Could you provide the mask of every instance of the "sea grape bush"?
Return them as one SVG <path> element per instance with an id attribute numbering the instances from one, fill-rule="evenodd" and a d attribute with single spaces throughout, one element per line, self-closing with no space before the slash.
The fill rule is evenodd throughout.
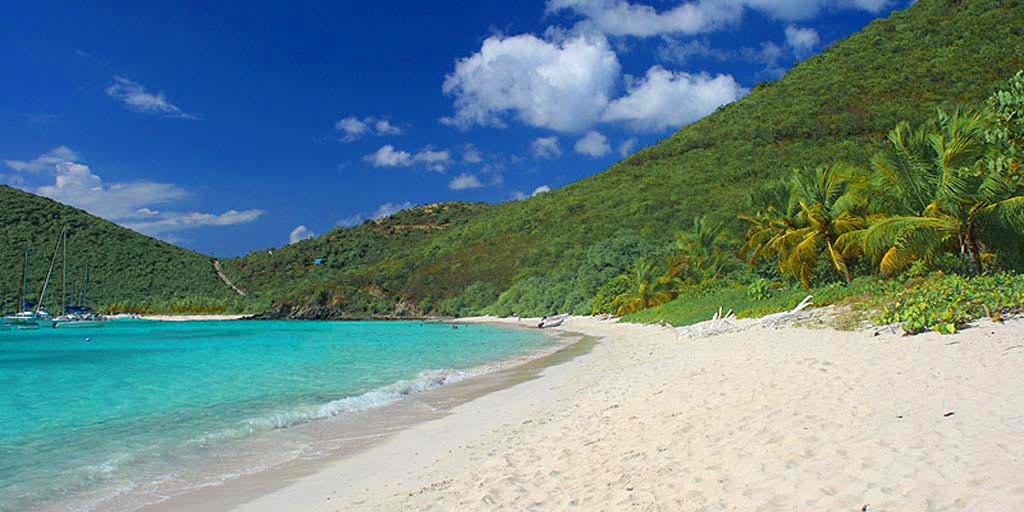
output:
<path id="1" fill-rule="evenodd" d="M 932 330 L 951 335 L 975 318 L 988 317 L 998 321 L 1010 313 L 1020 312 L 1024 304 L 1024 275 L 1008 273 L 968 278 L 957 275 L 942 275 L 924 280 L 893 295 L 891 304 L 884 306 L 875 319 L 878 324 L 900 323 L 907 333 L 916 333 Z"/>

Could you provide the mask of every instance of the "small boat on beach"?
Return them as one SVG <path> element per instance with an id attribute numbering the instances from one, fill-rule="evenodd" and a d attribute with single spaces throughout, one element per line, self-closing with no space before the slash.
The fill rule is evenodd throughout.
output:
<path id="1" fill-rule="evenodd" d="M 539 323 L 537 327 L 542 329 L 561 326 L 568 318 L 570 314 L 559 314 L 561 315 L 547 316 L 543 317 Z"/>

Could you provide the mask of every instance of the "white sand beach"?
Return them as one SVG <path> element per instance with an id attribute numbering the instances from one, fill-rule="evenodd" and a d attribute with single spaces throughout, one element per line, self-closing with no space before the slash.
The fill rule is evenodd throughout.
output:
<path id="1" fill-rule="evenodd" d="M 248 318 L 249 315 L 235 314 L 213 314 L 209 315 L 144 315 L 139 317 L 146 320 L 161 321 L 213 321 L 238 320 Z"/>
<path id="2" fill-rule="evenodd" d="M 543 370 L 541 377 L 477 398 L 441 418 L 413 426 L 360 453 L 346 457 L 235 508 L 245 512 L 386 510 L 641 510 L 648 511 L 814 510 L 885 511 L 968 510 L 1024 510 L 1024 321 L 981 325 L 954 336 L 926 334 L 913 337 L 792 327 L 764 328 L 700 339 L 683 339 L 667 328 L 571 318 L 562 329 L 601 337 L 592 351 L 569 362 Z"/>

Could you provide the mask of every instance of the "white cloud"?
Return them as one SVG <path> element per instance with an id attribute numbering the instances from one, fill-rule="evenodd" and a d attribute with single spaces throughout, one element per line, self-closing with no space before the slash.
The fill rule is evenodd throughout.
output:
<path id="1" fill-rule="evenodd" d="M 552 159 L 557 158 L 563 153 L 559 145 L 558 137 L 554 136 L 549 137 L 539 137 L 532 142 L 530 148 L 533 155 L 538 158 Z"/>
<path id="2" fill-rule="evenodd" d="M 627 76 L 628 94 L 612 102 L 604 113 L 603 120 L 611 122 L 624 122 L 634 130 L 643 131 L 661 131 L 667 129 L 675 129 L 693 122 L 713 112 L 717 107 L 735 101 L 748 92 L 729 75 L 690 74 L 683 72 L 673 72 L 657 66 L 649 69 L 645 78 L 638 79 Z"/>
<path id="3" fill-rule="evenodd" d="M 18 186 L 29 191 L 81 209 L 140 232 L 154 236 L 174 231 L 203 226 L 224 226 L 254 221 L 265 212 L 257 209 L 239 211 L 232 209 L 220 214 L 198 212 L 160 211 L 157 207 L 187 198 L 189 194 L 186 190 L 174 184 L 143 181 L 120 183 L 106 183 L 86 165 L 75 162 L 79 155 L 65 146 L 60 146 L 29 162 L 6 161 L 7 167 L 46 174 L 46 178 L 36 178 L 36 182 L 53 176 L 53 184 L 32 184 L 22 181 Z"/>
<path id="4" fill-rule="evenodd" d="M 303 240 L 314 238 L 316 236 L 314 232 L 310 230 L 304 225 L 297 225 L 289 234 L 289 244 L 293 244 Z"/>
<path id="5" fill-rule="evenodd" d="M 367 219 L 362 213 L 358 213 L 351 216 L 342 219 L 336 222 L 336 226 L 346 228 L 350 228 L 358 225 L 363 223 Z"/>
<path id="6" fill-rule="evenodd" d="M 679 3 L 673 7 L 658 12 L 654 7 L 622 0 L 548 0 L 547 9 L 549 13 L 569 12 L 583 18 L 581 29 L 595 30 L 609 35 L 647 37 L 662 34 L 676 34 L 693 35 L 712 32 L 735 24 L 741 20 L 746 9 L 756 9 L 771 17 L 788 21 L 806 20 L 815 17 L 824 8 L 843 8 L 877 12 L 891 4 L 892 0 L 701 0 Z"/>
<path id="7" fill-rule="evenodd" d="M 387 119 L 379 119 L 374 122 L 375 131 L 379 135 L 399 135 L 403 133 L 403 129 L 390 123 Z"/>
<path id="8" fill-rule="evenodd" d="M 364 156 L 363 160 L 369 163 L 374 167 L 407 167 L 420 164 L 430 171 L 443 172 L 453 163 L 450 152 L 446 150 L 436 151 L 428 147 L 423 149 L 414 155 L 408 152 L 396 149 L 391 145 L 384 145 L 374 153 Z"/>
<path id="9" fill-rule="evenodd" d="M 424 148 L 413 157 L 414 163 L 422 164 L 426 169 L 437 172 L 442 172 L 446 170 L 449 165 L 453 162 L 449 150 L 435 151 L 429 148 Z"/>
<path id="10" fill-rule="evenodd" d="M 390 135 L 401 135 L 405 131 L 400 127 L 392 124 L 388 119 L 374 116 L 369 116 L 362 119 L 352 116 L 347 116 L 336 122 L 334 127 L 336 131 L 341 134 L 339 140 L 343 142 L 352 142 L 358 140 L 364 136 L 369 135 L 385 136 Z"/>
<path id="11" fill-rule="evenodd" d="M 813 28 L 802 28 L 795 25 L 788 25 L 785 30 L 786 43 L 792 48 L 795 55 L 801 59 L 813 53 L 814 49 L 820 44 L 820 38 L 818 32 Z"/>
<path id="12" fill-rule="evenodd" d="M 363 120 L 350 116 L 341 119 L 335 123 L 335 130 L 342 133 L 341 140 L 344 142 L 351 142 L 360 138 L 365 135 L 368 129 L 367 125 Z"/>
<path id="13" fill-rule="evenodd" d="M 546 185 L 541 185 L 534 189 L 534 191 L 528 196 L 521 191 L 517 191 L 512 194 L 512 200 L 520 200 L 539 195 L 539 194 L 546 193 L 551 191 L 550 187 Z"/>
<path id="14" fill-rule="evenodd" d="M 632 137 L 622 142 L 619 146 L 618 149 L 619 154 L 623 157 L 627 157 L 635 150 L 638 145 L 638 140 L 636 137 Z"/>
<path id="15" fill-rule="evenodd" d="M 696 34 L 709 32 L 738 21 L 742 18 L 743 10 L 739 2 L 705 1 L 684 3 L 659 13 L 652 6 L 632 4 L 623 0 L 549 0 L 547 6 L 548 12 L 571 11 L 585 18 L 597 30 L 610 35 L 643 37 L 669 33 Z"/>
<path id="16" fill-rule="evenodd" d="M 683 42 L 673 36 L 663 36 L 663 43 L 656 49 L 656 55 L 660 61 L 673 63 L 681 66 L 687 64 L 692 57 L 704 57 L 724 61 L 733 57 L 734 53 L 730 50 L 712 47 L 707 40 L 695 39 Z"/>
<path id="17" fill-rule="evenodd" d="M 574 150 L 578 153 L 595 158 L 604 156 L 610 153 L 611 149 L 606 136 L 596 131 L 590 131 L 575 143 Z"/>
<path id="18" fill-rule="evenodd" d="M 164 117 L 199 120 L 200 116 L 186 112 L 168 100 L 163 92 L 151 93 L 146 90 L 143 85 L 139 83 L 122 76 L 117 75 L 113 76 L 114 83 L 105 90 L 106 94 L 112 98 L 121 102 L 130 110 L 141 113 L 157 115 Z"/>
<path id="19" fill-rule="evenodd" d="M 54 170 L 55 166 L 59 163 L 73 161 L 78 159 L 78 154 L 66 146 L 61 145 L 41 155 L 30 161 L 4 160 L 6 166 L 16 171 L 40 172 L 45 170 L 50 171 Z"/>
<path id="20" fill-rule="evenodd" d="M 407 201 L 400 203 L 394 203 L 390 202 L 380 205 L 373 215 L 370 217 L 374 220 L 390 216 L 404 210 L 410 209 L 414 206 L 411 202 Z"/>
<path id="21" fill-rule="evenodd" d="M 159 212 L 160 217 L 154 220 L 132 221 L 127 220 L 122 222 L 125 227 L 153 236 L 159 236 L 165 233 L 206 226 L 226 226 L 251 222 L 256 220 L 266 212 L 262 210 L 254 209 L 240 211 L 231 209 L 221 214 L 215 214 L 196 212 Z"/>
<path id="22" fill-rule="evenodd" d="M 408 201 L 403 202 L 389 202 L 379 205 L 375 212 L 367 216 L 364 212 L 360 212 L 340 220 L 336 223 L 337 227 L 350 228 L 358 225 L 369 219 L 374 220 L 386 217 L 407 209 L 414 207 L 414 204 Z"/>
<path id="23" fill-rule="evenodd" d="M 485 185 L 480 181 L 478 177 L 472 174 L 462 173 L 451 180 L 448 187 L 452 190 L 463 190 L 467 189 L 480 188 Z"/>
<path id="24" fill-rule="evenodd" d="M 375 152 L 364 157 L 364 161 L 368 162 L 375 167 L 398 167 L 411 166 L 413 163 L 413 158 L 410 153 L 403 151 L 397 150 L 391 145 L 384 145 Z"/>
<path id="25" fill-rule="evenodd" d="M 771 79 L 777 79 L 784 75 L 786 69 L 778 64 L 785 54 L 785 50 L 782 47 L 771 41 L 764 41 L 757 48 L 747 47 L 740 48 L 739 53 L 741 58 L 764 65 L 761 73 Z"/>
<path id="26" fill-rule="evenodd" d="M 462 161 L 466 163 L 473 164 L 481 163 L 483 161 L 483 157 L 480 151 L 471 143 L 465 143 L 462 148 Z"/>
<path id="27" fill-rule="evenodd" d="M 444 93 L 454 97 L 455 115 L 441 121 L 464 129 L 473 125 L 504 126 L 506 117 L 513 117 L 524 124 L 563 132 L 581 132 L 597 121 L 608 102 L 620 70 L 619 60 L 603 37 L 580 35 L 555 42 L 549 42 L 528 34 L 509 37 L 492 36 L 485 40 L 479 52 L 458 61 L 454 71 L 446 77 L 443 87 Z"/>

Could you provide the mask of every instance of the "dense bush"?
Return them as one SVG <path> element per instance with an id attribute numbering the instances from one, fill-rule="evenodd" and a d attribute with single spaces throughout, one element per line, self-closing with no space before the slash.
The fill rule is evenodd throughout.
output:
<path id="1" fill-rule="evenodd" d="M 989 317 L 999 321 L 1006 313 L 1019 312 L 1024 305 L 1024 274 L 999 274 L 990 276 L 970 277 L 941 275 L 913 282 L 904 290 L 893 294 L 892 302 L 884 307 L 875 320 L 882 324 L 899 323 L 910 334 L 932 329 L 947 334 L 953 333 L 972 320 L 981 317 Z"/>

